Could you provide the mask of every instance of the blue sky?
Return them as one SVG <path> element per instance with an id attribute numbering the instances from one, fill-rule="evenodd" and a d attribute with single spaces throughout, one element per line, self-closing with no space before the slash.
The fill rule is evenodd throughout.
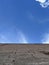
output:
<path id="1" fill-rule="evenodd" d="M 21 43 L 43 43 L 46 42 L 44 43 L 49 42 L 49 3 L 45 1 L 45 2 L 44 4 L 44 1 L 40 0 L 0 0 L 0 42 L 2 43 L 6 42 L 10 42 L 14 43 L 12 42 Z M 43 5 L 45 4 L 45 6 Z"/>

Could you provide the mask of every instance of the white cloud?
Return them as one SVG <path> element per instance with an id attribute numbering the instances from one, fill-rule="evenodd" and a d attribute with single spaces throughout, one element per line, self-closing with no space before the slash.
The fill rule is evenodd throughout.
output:
<path id="1" fill-rule="evenodd" d="M 49 33 L 45 33 L 47 34 L 44 34 L 42 41 L 43 44 L 49 44 Z"/>
<path id="2" fill-rule="evenodd" d="M 46 0 L 35 0 L 38 1 L 43 8 L 45 8 L 49 6 L 49 0 L 48 1 Z"/>
<path id="3" fill-rule="evenodd" d="M 7 38 L 7 37 L 2 34 L 0 34 L 0 43 L 9 43 L 10 42 Z"/>
<path id="4" fill-rule="evenodd" d="M 14 33 L 11 32 L 9 32 L 9 34 L 6 31 L 7 35 L 5 34 L 3 35 L 3 34 L 0 34 L 0 43 L 25 43 L 25 44 L 28 43 L 27 40 L 24 34 L 21 32 L 20 31 L 17 31 L 15 35 Z M 12 34 L 12 35 L 11 34 Z M 14 37 L 13 36 L 14 36 Z M 13 38 L 12 38 L 13 37 Z"/>
<path id="5" fill-rule="evenodd" d="M 19 31 L 17 35 L 17 38 L 16 39 L 18 43 L 28 43 L 26 38 L 24 34 L 23 33 Z"/>
<path id="6" fill-rule="evenodd" d="M 35 0 L 38 1 L 42 3 L 43 3 L 47 0 Z"/>

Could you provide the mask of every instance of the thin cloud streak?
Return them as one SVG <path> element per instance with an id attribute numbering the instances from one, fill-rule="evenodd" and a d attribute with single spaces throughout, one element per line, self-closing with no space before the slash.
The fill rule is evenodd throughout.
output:
<path id="1" fill-rule="evenodd" d="M 49 44 L 49 33 L 45 33 L 47 34 L 44 34 L 42 41 L 43 44 Z"/>
<path id="2" fill-rule="evenodd" d="M 9 38 L 7 35 L 0 34 L 0 43 L 22 43 L 27 44 L 28 43 L 25 36 L 22 32 L 18 31 L 17 32 L 16 36 L 15 34 L 16 38 L 13 38 L 13 41 L 10 37 L 11 37 L 10 34 L 9 32 Z M 14 35 L 14 34 L 13 33 L 13 35 Z"/>
<path id="3" fill-rule="evenodd" d="M 25 36 L 22 32 L 19 31 L 17 35 L 17 39 L 16 37 L 18 43 L 26 43 L 24 44 L 28 43 Z"/>
<path id="4" fill-rule="evenodd" d="M 0 43 L 9 43 L 9 41 L 6 36 L 5 36 L 2 34 L 0 34 Z"/>

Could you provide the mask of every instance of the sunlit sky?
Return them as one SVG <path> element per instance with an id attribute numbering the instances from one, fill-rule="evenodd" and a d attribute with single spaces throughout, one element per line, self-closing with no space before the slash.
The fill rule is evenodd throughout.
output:
<path id="1" fill-rule="evenodd" d="M 26 43 L 24 44 L 28 43 L 26 44 L 31 43 L 49 43 L 49 0 L 0 0 L 0 43 L 6 43 L 4 42 L 11 43 L 9 42 L 14 43 Z"/>

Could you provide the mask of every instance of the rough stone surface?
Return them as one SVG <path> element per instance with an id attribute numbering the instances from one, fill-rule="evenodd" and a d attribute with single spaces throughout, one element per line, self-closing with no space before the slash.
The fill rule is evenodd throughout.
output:
<path id="1" fill-rule="evenodd" d="M 0 65 L 49 65 L 49 45 L 30 45 L 25 44 L 23 45 L 24 44 L 20 45 L 16 44 L 18 45 L 14 44 L 16 45 L 12 44 L 0 44 Z"/>

